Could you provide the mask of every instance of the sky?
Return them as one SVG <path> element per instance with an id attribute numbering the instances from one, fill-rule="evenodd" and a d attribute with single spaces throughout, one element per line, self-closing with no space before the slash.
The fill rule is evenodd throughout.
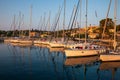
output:
<path id="1" fill-rule="evenodd" d="M 64 2 L 64 0 L 0 0 L 0 30 L 12 30 L 13 28 L 13 22 L 14 16 L 15 14 L 16 28 L 14 29 L 18 29 L 18 23 L 20 19 L 19 14 L 24 15 L 24 16 L 21 21 L 22 21 L 22 23 L 20 27 L 20 29 L 30 29 L 30 7 L 32 4 L 32 19 L 31 28 L 34 29 L 41 29 L 40 26 L 41 24 L 42 26 L 43 22 L 46 24 L 47 24 L 48 19 L 49 15 L 49 11 L 51 13 L 50 17 L 50 21 L 51 25 L 54 25 L 55 23 L 55 19 L 59 9 L 59 7 L 62 7 Z M 87 20 L 88 24 L 86 25 L 99 25 L 99 21 L 106 18 L 108 7 L 110 0 L 88 0 L 88 4 L 87 15 L 88 15 Z M 78 1 L 79 0 L 66 0 L 66 7 L 65 26 L 66 29 L 70 21 L 70 17 L 71 17 L 74 6 L 75 5 L 77 5 Z M 86 16 L 86 6 L 85 1 L 87 0 L 82 0 L 81 15 L 81 27 L 84 27 L 85 25 L 86 19 L 85 14 Z M 110 7 L 109 17 L 113 19 L 114 17 L 114 0 L 112 0 L 111 9 Z M 117 24 L 120 24 L 120 4 L 117 4 Z M 63 18 L 64 10 L 63 8 L 60 16 L 59 27 L 60 25 L 59 29 L 60 29 L 64 28 L 62 27 L 63 23 Z M 80 17 L 78 14 L 77 19 L 79 19 L 76 21 L 80 22 Z M 46 29 L 49 27 L 42 27 L 42 28 Z M 120 3 L 120 0 L 118 0 L 118 3 Z M 44 19 L 45 17 L 45 21 L 43 21 Z M 81 13 L 77 13 L 79 14 Z"/>

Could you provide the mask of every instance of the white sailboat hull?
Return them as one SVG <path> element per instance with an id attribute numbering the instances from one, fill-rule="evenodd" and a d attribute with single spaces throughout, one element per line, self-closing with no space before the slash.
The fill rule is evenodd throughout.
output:
<path id="1" fill-rule="evenodd" d="M 31 40 L 20 40 L 19 43 L 24 44 L 33 44 L 33 41 Z"/>
<path id="2" fill-rule="evenodd" d="M 5 44 L 6 43 L 8 43 L 12 40 L 8 39 L 4 39 Z"/>
<path id="3" fill-rule="evenodd" d="M 55 48 L 64 47 L 64 45 L 60 43 L 49 43 L 50 47 Z"/>
<path id="4" fill-rule="evenodd" d="M 36 40 L 35 39 L 34 44 L 40 44 L 43 43 L 39 40 Z"/>
<path id="5" fill-rule="evenodd" d="M 75 57 L 88 56 L 98 55 L 100 53 L 96 50 L 89 50 L 85 49 L 87 50 L 83 49 L 85 50 L 65 50 L 65 53 L 66 57 Z"/>
<path id="6" fill-rule="evenodd" d="M 15 39 L 11 39 L 10 42 L 13 43 L 19 43 L 19 40 Z"/>
<path id="7" fill-rule="evenodd" d="M 104 54 L 100 55 L 100 60 L 103 61 L 120 61 L 120 55 L 111 54 L 107 55 L 105 54 L 103 55 Z"/>
<path id="8" fill-rule="evenodd" d="M 49 41 L 42 41 L 41 43 L 45 45 L 49 45 Z"/>

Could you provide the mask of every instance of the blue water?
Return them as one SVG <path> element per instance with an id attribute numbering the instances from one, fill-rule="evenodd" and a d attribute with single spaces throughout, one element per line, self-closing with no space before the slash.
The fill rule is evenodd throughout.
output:
<path id="1" fill-rule="evenodd" d="M 98 61 L 92 62 L 94 63 L 73 65 L 66 66 L 65 64 L 66 58 L 64 53 L 62 52 L 55 52 L 57 51 L 50 52 L 49 48 L 38 47 L 34 46 L 28 47 L 22 47 L 10 45 L 2 43 L 0 43 L 0 80 L 113 80 L 120 80 L 120 69 L 119 67 L 115 68 L 114 76 L 111 69 L 101 70 L 99 68 L 102 63 Z"/>

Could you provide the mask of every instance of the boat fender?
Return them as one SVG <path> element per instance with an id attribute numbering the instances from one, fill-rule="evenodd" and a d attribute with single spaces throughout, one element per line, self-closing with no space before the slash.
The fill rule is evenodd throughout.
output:
<path id="1" fill-rule="evenodd" d="M 99 54 L 98 55 L 100 54 L 99 51 L 95 51 Z"/>
<path id="2" fill-rule="evenodd" d="M 74 47 L 71 48 L 74 49 Z"/>

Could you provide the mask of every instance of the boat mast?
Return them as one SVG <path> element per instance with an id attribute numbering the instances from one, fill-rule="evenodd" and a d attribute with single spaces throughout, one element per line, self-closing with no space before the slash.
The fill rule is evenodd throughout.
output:
<path id="1" fill-rule="evenodd" d="M 59 32 L 59 19 L 58 22 L 56 26 L 57 28 L 58 26 L 58 30 L 56 30 L 56 38 L 58 38 Z M 59 12 L 60 10 L 60 5 L 59 7 Z"/>
<path id="2" fill-rule="evenodd" d="M 81 13 L 82 9 L 81 11 L 82 7 L 82 0 L 80 0 L 80 19 L 79 26 L 79 30 L 80 32 L 81 25 L 81 15 L 82 11 Z M 80 33 L 79 34 L 79 44 L 80 42 Z"/>
<path id="3" fill-rule="evenodd" d="M 24 14 L 22 14 L 21 22 L 22 20 L 21 25 L 23 28 L 24 24 Z M 24 33 L 22 32 L 24 32 L 23 29 L 21 34 L 23 38 Z"/>
<path id="4" fill-rule="evenodd" d="M 16 21 L 16 16 L 14 14 L 13 25 L 13 37 L 15 37 L 15 33 Z"/>
<path id="5" fill-rule="evenodd" d="M 57 26 L 58 27 L 57 32 L 57 40 L 59 37 L 59 20 Z"/>
<path id="6" fill-rule="evenodd" d="M 32 4 L 30 7 L 30 20 L 29 31 L 29 37 L 30 39 L 30 34 L 31 30 L 30 32 L 32 25 Z"/>
<path id="7" fill-rule="evenodd" d="M 65 15 L 66 11 L 65 13 L 66 7 L 66 0 L 64 0 L 64 12 L 63 25 L 63 40 L 64 42 L 65 34 L 65 30 L 64 32 L 65 26 Z"/>
<path id="8" fill-rule="evenodd" d="M 117 44 L 116 41 L 116 22 L 117 18 L 116 20 L 117 10 L 117 0 L 115 0 L 114 5 L 114 43 L 113 41 L 114 52 L 116 49 Z"/>
<path id="9" fill-rule="evenodd" d="M 85 45 L 87 42 L 87 10 L 88 4 L 88 0 L 86 0 L 86 22 L 85 33 Z"/>
<path id="10" fill-rule="evenodd" d="M 43 25 L 44 21 L 43 22 L 44 19 L 42 15 L 41 17 L 41 21 L 40 30 L 41 34 L 40 32 L 41 35 L 43 31 L 43 29 L 44 23 Z"/>
<path id="11" fill-rule="evenodd" d="M 102 36 L 102 40 L 105 34 L 106 25 L 108 20 L 107 18 L 108 18 L 109 13 L 112 0 L 110 0 L 110 3 L 109 4 L 107 13 L 105 22 L 103 31 Z"/>
<path id="12" fill-rule="evenodd" d="M 46 12 L 44 12 L 44 16 L 43 23 L 43 32 L 46 31 Z"/>
<path id="13" fill-rule="evenodd" d="M 77 23 L 76 16 L 73 22 L 73 31 L 71 32 L 75 33 L 76 31 L 75 32 L 76 25 L 76 21 Z M 76 4 L 74 7 L 74 14 L 77 9 Z M 75 35 L 72 36 L 75 37 Z"/>
<path id="14" fill-rule="evenodd" d="M 71 18 L 70 17 L 70 22 L 68 26 L 68 30 L 70 27 L 70 32 L 71 34 L 74 24 L 74 23 L 77 17 L 76 16 L 78 12 L 78 8 L 80 3 L 80 0 L 79 0 L 77 6 L 78 7 L 74 6 L 74 7 Z M 69 38 L 68 36 L 67 43 L 69 39 Z M 73 20 L 72 18 L 73 16 Z"/>
<path id="15" fill-rule="evenodd" d="M 19 23 L 18 27 L 19 31 L 18 29 L 19 33 L 19 38 L 20 36 L 20 32 L 21 20 L 21 12 L 19 12 Z"/>
<path id="16" fill-rule="evenodd" d="M 49 11 L 49 15 L 48 22 L 48 36 L 50 33 L 50 21 L 51 11 Z"/>

